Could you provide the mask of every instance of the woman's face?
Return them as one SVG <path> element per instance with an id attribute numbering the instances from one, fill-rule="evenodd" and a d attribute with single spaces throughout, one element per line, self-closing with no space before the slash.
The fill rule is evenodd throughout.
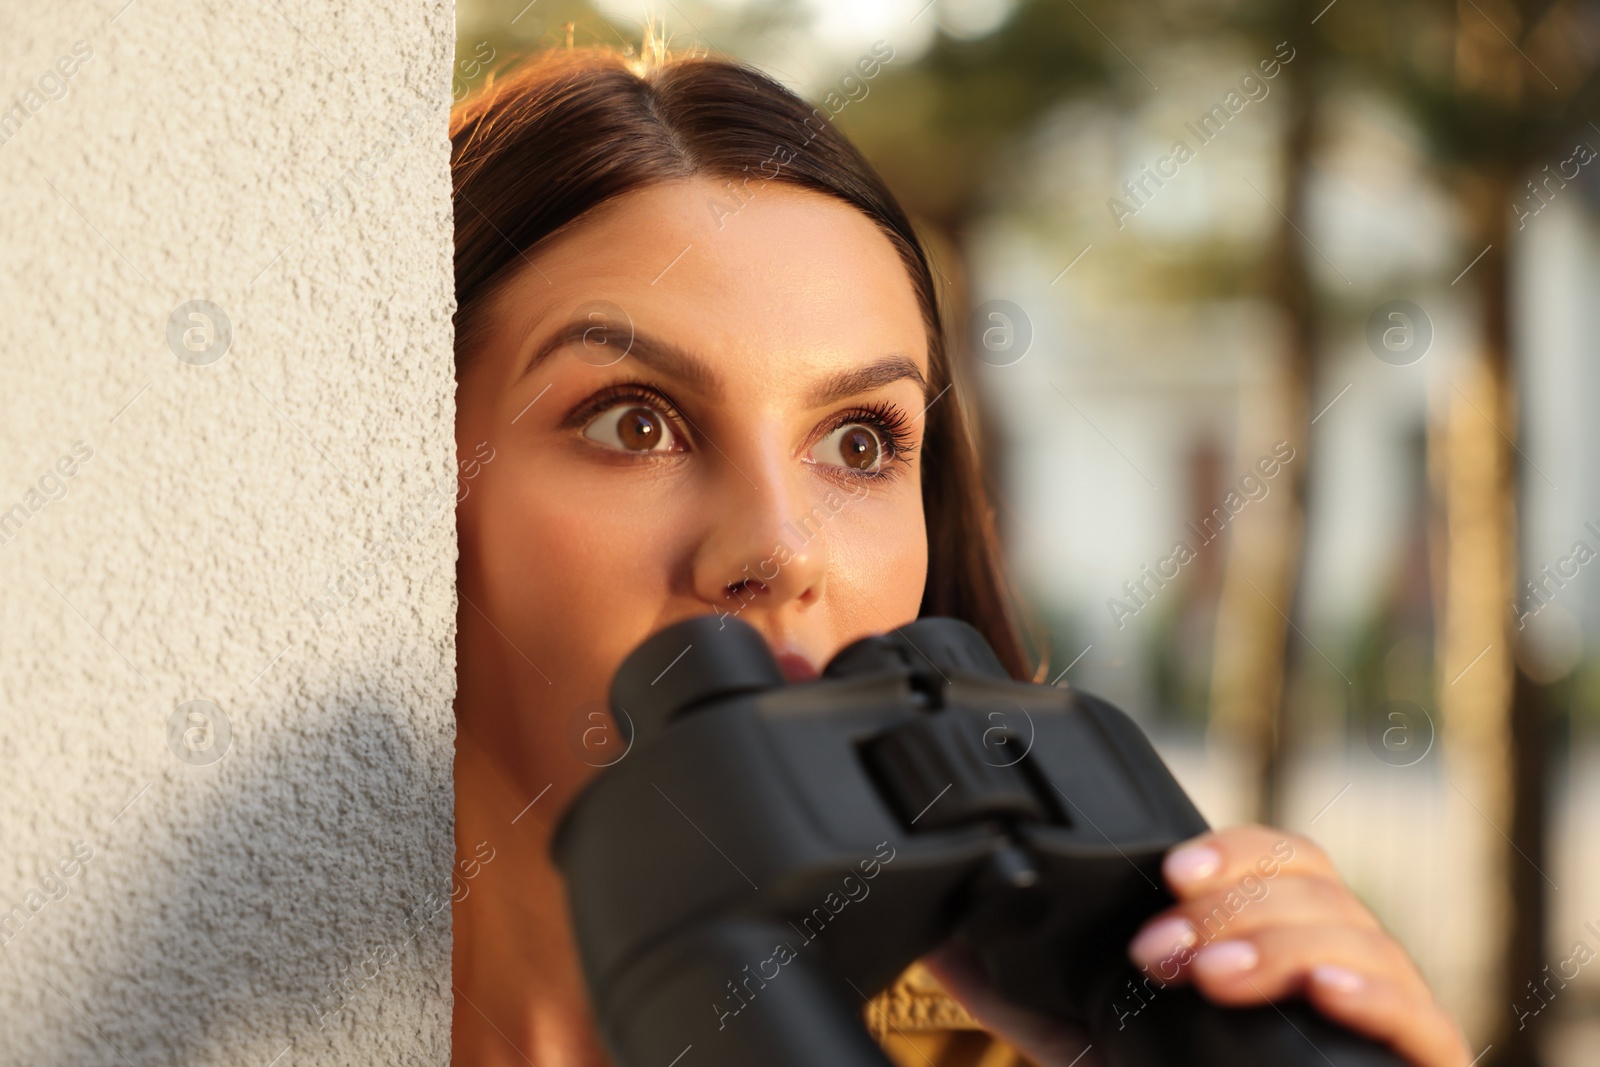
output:
<path id="1" fill-rule="evenodd" d="M 457 438 L 464 498 L 459 503 L 461 728 L 535 788 L 576 780 L 606 758 L 593 731 L 613 674 L 625 655 L 652 633 L 686 618 L 715 612 L 751 624 L 765 637 L 792 679 L 809 677 L 850 641 L 916 617 L 928 565 L 918 459 L 930 394 L 927 334 L 908 274 L 893 245 L 865 215 L 831 197 L 777 184 L 749 188 L 742 208 L 722 182 L 685 179 L 613 200 L 547 243 L 492 301 L 482 342 L 460 375 Z"/>

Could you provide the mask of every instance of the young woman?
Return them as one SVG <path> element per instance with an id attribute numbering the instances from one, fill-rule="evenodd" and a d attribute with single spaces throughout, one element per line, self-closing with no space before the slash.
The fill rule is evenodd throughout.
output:
<path id="1" fill-rule="evenodd" d="M 623 657 L 652 632 L 696 614 L 733 612 L 764 634 L 792 680 L 810 678 L 845 644 L 928 613 L 962 617 L 982 631 L 1015 678 L 1032 679 L 1011 615 L 990 510 L 982 493 L 966 402 L 954 384 L 929 263 L 910 223 L 878 176 L 821 114 L 754 70 L 701 57 L 656 57 L 646 64 L 612 51 L 566 50 L 543 55 L 458 108 L 452 120 L 457 292 L 458 447 L 466 492 L 459 504 L 457 843 L 463 872 L 454 913 L 454 1064 L 601 1067 L 608 1062 L 589 1009 L 549 838 L 564 805 L 606 759 L 606 687 Z M 1128 948 L 1136 962 L 1166 967 L 1218 1003 L 1238 1006 L 1300 994 L 1328 1016 L 1390 1044 L 1417 1067 L 1467 1067 L 1468 1049 L 1402 949 L 1349 891 L 1314 844 L 1261 826 L 1207 834 L 1168 855 L 1164 873 L 1179 903 L 1149 923 Z M 915 967 L 862 1013 L 896 1062 L 944 1065 L 1034 1063 L 1064 1067 L 1085 1050 L 1081 1036 L 1018 1013 L 989 994 L 968 962 L 946 951 Z M 1271 889 L 1218 932 L 1200 921 L 1275 854 Z"/>

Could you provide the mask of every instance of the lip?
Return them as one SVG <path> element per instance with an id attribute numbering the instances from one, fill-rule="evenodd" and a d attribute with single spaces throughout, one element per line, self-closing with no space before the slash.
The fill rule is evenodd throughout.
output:
<path id="1" fill-rule="evenodd" d="M 774 656 L 789 683 L 805 682 L 815 679 L 819 673 L 817 669 L 806 657 L 792 650 L 774 650 Z"/>

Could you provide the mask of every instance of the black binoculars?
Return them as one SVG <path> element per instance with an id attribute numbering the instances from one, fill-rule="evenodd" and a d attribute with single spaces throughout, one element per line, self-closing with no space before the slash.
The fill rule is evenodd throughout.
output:
<path id="1" fill-rule="evenodd" d="M 1327 1021 L 1302 1001 L 1227 1009 L 1133 967 L 1126 946 L 1143 921 L 1174 902 L 1160 874 L 1167 849 L 1209 828 L 1136 724 L 1116 707 L 1078 691 L 1012 680 L 978 631 L 954 618 L 927 618 L 847 646 L 810 682 L 789 684 L 758 631 L 735 619 L 704 616 L 673 625 L 643 642 L 618 669 L 610 694 L 613 717 L 630 736 L 627 757 L 597 774 L 565 812 L 554 841 L 594 1012 L 618 1067 L 887 1067 L 890 1061 L 863 1025 L 862 1004 L 918 959 L 954 938 L 969 943 L 995 991 L 1007 1001 L 1083 1027 L 1097 1052 L 1114 1067 L 1403 1067 L 1397 1053 Z"/>

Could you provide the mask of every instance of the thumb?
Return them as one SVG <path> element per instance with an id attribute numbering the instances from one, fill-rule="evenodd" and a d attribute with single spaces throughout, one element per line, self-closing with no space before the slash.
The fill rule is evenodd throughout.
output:
<path id="1" fill-rule="evenodd" d="M 1104 1060 L 1093 1051 L 1086 1032 L 1080 1027 L 1006 1001 L 990 986 L 975 951 L 965 943 L 951 941 L 923 958 L 921 962 L 957 1001 L 984 1027 L 1017 1049 L 1039 1067 L 1106 1067 Z"/>

